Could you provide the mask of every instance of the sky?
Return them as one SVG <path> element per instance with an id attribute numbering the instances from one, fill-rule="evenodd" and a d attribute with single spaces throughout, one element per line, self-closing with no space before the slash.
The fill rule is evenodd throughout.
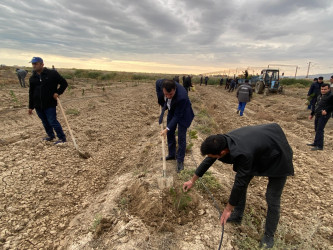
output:
<path id="1" fill-rule="evenodd" d="M 246 69 L 252 74 L 265 67 L 278 68 L 287 75 L 294 75 L 297 67 L 297 75 L 306 75 L 310 61 L 310 74 L 333 73 L 333 0 L 232 0 L 97 0 L 93 1 L 85 0 L 56 1 L 46 0 L 0 0 L 0 64 L 11 65 L 30 66 L 29 62 L 33 56 L 41 56 L 44 60 L 45 66 L 50 67 L 54 64 L 56 68 L 77 68 L 119 71 L 172 73 L 177 74 L 198 74 L 212 72 L 220 72 L 230 74 L 238 74 Z"/>

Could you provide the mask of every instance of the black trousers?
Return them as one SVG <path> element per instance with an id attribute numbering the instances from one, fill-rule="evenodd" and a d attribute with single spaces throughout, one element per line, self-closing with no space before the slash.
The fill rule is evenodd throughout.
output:
<path id="1" fill-rule="evenodd" d="M 280 215 L 280 206 L 281 196 L 287 177 L 268 177 L 269 180 L 266 191 L 266 201 L 268 206 L 265 227 L 265 234 L 270 236 L 274 236 L 279 221 Z M 243 216 L 244 211 L 246 202 L 246 191 L 241 198 L 238 204 L 233 211 L 236 215 Z M 250 181 L 253 177 L 248 180 L 247 186 Z"/>
<path id="2" fill-rule="evenodd" d="M 314 124 L 315 122 L 315 129 L 316 133 L 314 141 L 314 145 L 320 148 L 323 148 L 324 140 L 324 129 L 331 115 L 329 114 L 328 114 L 324 116 L 316 116 L 315 119 Z"/>

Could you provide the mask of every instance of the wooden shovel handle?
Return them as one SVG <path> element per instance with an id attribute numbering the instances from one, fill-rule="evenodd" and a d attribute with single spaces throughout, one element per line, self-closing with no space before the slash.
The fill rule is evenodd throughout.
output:
<path id="1" fill-rule="evenodd" d="M 164 135 L 161 136 L 162 142 L 162 151 L 163 167 L 163 177 L 166 177 L 166 161 L 165 150 L 165 146 Z M 161 130 L 162 132 L 164 128 L 163 127 L 163 119 L 162 122 L 160 126 L 161 126 Z M 162 106 L 161 109 L 162 111 Z"/>
<path id="2" fill-rule="evenodd" d="M 68 128 L 70 134 L 75 148 L 78 150 L 78 147 L 75 140 L 74 136 L 70 127 L 66 116 L 60 100 L 58 97 L 57 100 L 58 103 L 63 116 L 66 124 Z"/>

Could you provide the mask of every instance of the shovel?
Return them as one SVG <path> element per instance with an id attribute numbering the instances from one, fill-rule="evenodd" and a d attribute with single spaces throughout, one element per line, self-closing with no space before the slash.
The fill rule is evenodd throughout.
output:
<path id="1" fill-rule="evenodd" d="M 173 177 L 171 176 L 167 177 L 166 175 L 166 171 L 165 146 L 164 136 L 161 136 L 162 140 L 162 152 L 163 166 L 162 177 L 157 178 L 158 186 L 161 189 L 169 188 L 173 186 Z M 161 124 L 161 130 L 163 130 L 163 121 Z"/>
<path id="2" fill-rule="evenodd" d="M 70 127 L 66 116 L 60 100 L 61 99 L 57 98 L 58 103 L 61 110 L 62 114 L 64 118 L 69 131 L 71 137 L 75 148 L 78 152 L 80 157 L 86 159 L 90 158 L 91 157 L 89 153 L 85 152 L 81 152 L 79 149 L 77 144 L 76 143 L 74 136 Z"/>

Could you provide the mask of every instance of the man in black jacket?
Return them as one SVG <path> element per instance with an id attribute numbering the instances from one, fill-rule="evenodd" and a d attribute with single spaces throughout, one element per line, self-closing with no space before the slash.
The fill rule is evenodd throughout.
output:
<path id="1" fill-rule="evenodd" d="M 30 85 L 29 92 L 29 114 L 32 114 L 33 109 L 36 109 L 37 114 L 41 120 L 47 134 L 47 136 L 43 139 L 47 141 L 51 141 L 55 138 L 54 129 L 59 139 L 55 144 L 66 142 L 66 137 L 60 124 L 57 119 L 56 114 L 57 98 L 64 92 L 68 85 L 66 80 L 56 71 L 45 68 L 43 62 L 42 58 L 38 57 L 33 57 L 31 61 L 33 69 L 33 73 L 29 80 Z M 60 86 L 58 89 L 58 84 Z"/>
<path id="2" fill-rule="evenodd" d="M 306 145 L 310 146 L 314 147 L 310 149 L 313 151 L 319 150 L 323 150 L 324 138 L 324 129 L 328 121 L 331 116 L 331 112 L 333 111 L 333 96 L 330 89 L 330 85 L 328 84 L 322 84 L 321 87 L 321 95 L 316 98 L 315 106 L 311 113 L 309 117 L 310 121 L 315 115 L 315 133 L 316 131 L 314 142 Z"/>
<path id="3" fill-rule="evenodd" d="M 233 164 L 233 169 L 236 173 L 234 184 L 231 193 L 228 204 L 225 208 L 221 217 L 221 225 L 227 222 L 233 222 L 240 223 L 242 219 L 245 206 L 247 188 L 249 183 L 254 176 L 266 176 L 269 180 L 266 192 L 266 199 L 268 206 L 265 228 L 265 233 L 261 241 L 261 245 L 265 245 L 269 248 L 274 246 L 274 236 L 278 223 L 280 215 L 280 200 L 283 188 L 286 182 L 287 176 L 294 175 L 294 170 L 292 161 L 293 153 L 291 148 L 281 127 L 277 123 L 254 126 L 243 127 L 225 134 L 213 135 L 208 137 L 201 145 L 201 153 L 208 156 L 203 161 L 196 170 L 192 179 L 184 183 L 183 190 L 186 191 L 192 187 L 195 181 L 205 173 L 217 159 L 225 163 Z"/>

